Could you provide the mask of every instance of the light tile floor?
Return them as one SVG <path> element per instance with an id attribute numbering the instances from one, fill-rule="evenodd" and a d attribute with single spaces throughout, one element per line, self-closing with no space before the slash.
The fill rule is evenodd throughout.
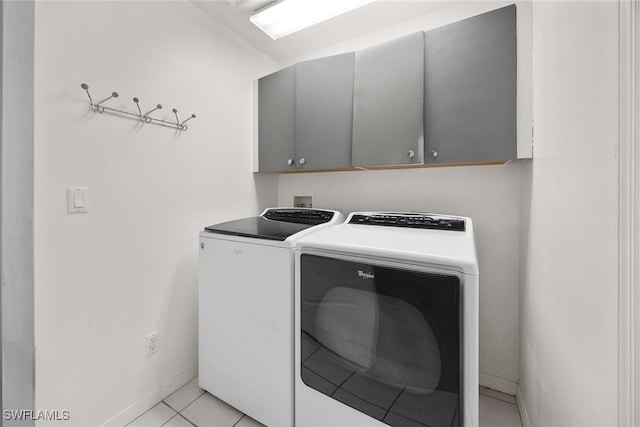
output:
<path id="1" fill-rule="evenodd" d="M 199 388 L 197 377 L 129 424 L 129 427 L 234 427 L 264 427 L 260 423 Z M 486 388 L 480 387 L 479 411 L 480 419 L 480 427 L 523 427 L 514 396 L 509 395 Z"/>
<path id="2" fill-rule="evenodd" d="M 514 396 L 506 394 L 490 389 L 484 387 L 480 387 L 479 406 L 479 423 L 480 427 L 521 427 L 523 426 L 518 408 L 516 404 L 516 400 Z"/>

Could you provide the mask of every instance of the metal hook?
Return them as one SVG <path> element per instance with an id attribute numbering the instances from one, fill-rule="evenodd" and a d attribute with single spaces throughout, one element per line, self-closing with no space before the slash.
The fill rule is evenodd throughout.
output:
<path id="1" fill-rule="evenodd" d="M 146 123 L 150 123 L 152 119 L 150 118 L 152 117 L 148 117 L 151 113 L 159 109 L 161 109 L 163 108 L 161 104 L 157 104 L 156 108 L 153 109 L 148 112 L 144 115 L 144 120 Z"/>
<path id="2" fill-rule="evenodd" d="M 174 114 L 176 118 L 176 123 L 179 127 L 180 125 L 180 121 L 177 114 L 178 110 L 175 108 L 173 108 L 172 111 Z"/>
<path id="3" fill-rule="evenodd" d="M 97 103 L 95 103 L 89 91 L 89 85 L 83 82 L 80 87 L 86 92 L 89 99 L 91 108 L 93 112 L 103 113 L 106 112 L 137 119 L 145 123 L 151 123 L 171 127 L 178 130 L 186 131 L 188 127 L 184 123 L 196 117 L 195 113 L 181 123 L 179 118 L 177 109 L 172 109 L 173 112 L 176 118 L 176 122 L 167 121 L 163 119 L 150 117 L 150 114 L 155 111 L 163 108 L 161 104 L 157 104 L 155 108 L 143 114 L 140 105 L 140 99 L 134 96 L 133 101 L 136 105 L 139 114 L 121 109 L 103 106 L 104 103 L 112 98 L 117 98 L 120 96 L 116 91 L 112 92 L 110 96 Z"/>
<path id="4" fill-rule="evenodd" d="M 191 116 L 181 123 L 180 122 L 180 126 L 184 127 L 184 123 L 185 123 L 190 120 L 194 118 L 196 118 L 196 114 L 192 114 Z M 187 130 L 185 129 L 184 129 L 182 130 Z"/>
<path id="5" fill-rule="evenodd" d="M 135 98 L 134 96 L 133 101 L 136 105 L 139 112 L 139 117 L 141 121 L 143 120 L 142 117 L 142 113 L 139 104 L 139 100 L 136 96 Z"/>
<path id="6" fill-rule="evenodd" d="M 81 87 L 87 94 L 90 100 L 91 105 L 93 108 L 94 103 L 92 98 L 88 90 L 89 89 L 89 85 L 85 83 L 83 83 L 82 82 Z"/>
<path id="7" fill-rule="evenodd" d="M 175 114 L 177 123 L 176 124 L 176 128 L 180 130 L 185 131 L 188 129 L 188 126 L 183 123 L 185 123 L 189 120 L 196 117 L 195 113 L 194 115 L 193 113 L 191 116 L 181 123 L 177 114 L 177 109 L 173 108 L 175 109 L 172 110 L 174 114 Z"/>
<path id="8" fill-rule="evenodd" d="M 120 96 L 119 95 L 116 91 L 112 92 L 111 96 L 108 97 L 101 101 L 97 104 L 98 107 L 103 103 L 112 98 L 116 98 Z"/>

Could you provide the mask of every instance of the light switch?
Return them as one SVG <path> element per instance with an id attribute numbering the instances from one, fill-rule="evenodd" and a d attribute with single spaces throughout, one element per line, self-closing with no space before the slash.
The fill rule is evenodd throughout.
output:
<path id="1" fill-rule="evenodd" d="M 67 189 L 67 211 L 69 214 L 84 213 L 88 213 L 88 187 L 72 187 Z"/>
<path id="2" fill-rule="evenodd" d="M 77 192 L 73 194 L 73 202 L 74 208 L 79 209 L 84 207 L 84 194 L 79 192 Z"/>

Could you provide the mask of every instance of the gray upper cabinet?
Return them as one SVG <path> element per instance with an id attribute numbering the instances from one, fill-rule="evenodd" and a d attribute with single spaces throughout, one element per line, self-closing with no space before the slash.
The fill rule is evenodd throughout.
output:
<path id="1" fill-rule="evenodd" d="M 357 52 L 355 58 L 355 73 L 353 107 L 353 129 L 352 162 L 353 166 L 392 165 L 422 163 L 421 151 L 423 134 L 424 33 L 420 32 Z"/>
<path id="2" fill-rule="evenodd" d="M 516 127 L 516 11 L 513 5 L 425 32 L 425 109 L 424 113 L 425 143 L 425 163 L 443 163 L 489 161 L 513 159 L 517 156 Z"/>
<path id="3" fill-rule="evenodd" d="M 295 121 L 296 111 L 296 67 L 292 66 L 258 79 L 258 107 L 259 111 L 258 124 L 259 152 L 259 171 L 263 172 L 288 170 L 295 168 L 295 151 L 296 125 Z"/>
<path id="4" fill-rule="evenodd" d="M 517 107 L 516 6 L 512 5 L 434 29 L 410 35 L 359 51 L 302 62 L 259 79 L 258 155 L 260 172 L 291 171 L 422 164 L 445 164 L 482 162 L 495 163 L 517 158 Z"/>
<path id="5" fill-rule="evenodd" d="M 353 107 L 354 62 L 355 53 L 350 53 L 317 59 L 297 64 L 296 77 L 296 155 L 297 167 L 307 169 L 342 168 L 351 166 L 351 148 Z"/>

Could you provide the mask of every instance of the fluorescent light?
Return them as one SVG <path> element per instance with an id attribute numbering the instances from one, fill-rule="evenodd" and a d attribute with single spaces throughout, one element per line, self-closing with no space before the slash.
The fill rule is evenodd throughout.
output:
<path id="1" fill-rule="evenodd" d="M 326 20 L 367 4 L 375 0 L 280 0 L 253 12 L 249 20 L 257 26 L 274 40 L 298 31 Z"/>

